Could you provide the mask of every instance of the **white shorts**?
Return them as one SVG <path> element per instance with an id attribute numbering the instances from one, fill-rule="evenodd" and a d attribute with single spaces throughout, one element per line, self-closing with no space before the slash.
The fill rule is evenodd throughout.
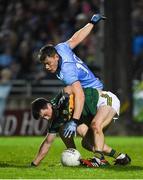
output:
<path id="1" fill-rule="evenodd" d="M 97 105 L 97 109 L 102 106 L 108 105 L 109 106 L 110 106 L 116 111 L 117 115 L 114 119 L 115 119 L 119 116 L 120 112 L 120 102 L 116 95 L 109 91 L 103 91 L 99 92 L 99 99 Z"/>

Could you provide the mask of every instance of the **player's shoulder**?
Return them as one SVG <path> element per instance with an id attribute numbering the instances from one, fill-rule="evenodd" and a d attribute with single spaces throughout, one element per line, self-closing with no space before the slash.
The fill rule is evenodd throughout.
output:
<path id="1" fill-rule="evenodd" d="M 66 48 L 70 48 L 69 44 L 66 40 L 66 42 L 62 42 L 56 45 L 55 48 L 57 49 Z"/>

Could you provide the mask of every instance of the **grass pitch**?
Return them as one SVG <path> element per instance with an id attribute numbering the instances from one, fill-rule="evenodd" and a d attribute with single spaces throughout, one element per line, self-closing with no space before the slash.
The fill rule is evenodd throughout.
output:
<path id="1" fill-rule="evenodd" d="M 132 159 L 131 165 L 125 166 L 113 166 L 113 159 L 109 158 L 108 159 L 112 165 L 110 167 L 98 168 L 90 169 L 92 168 L 76 167 L 63 167 L 60 162 L 60 158 L 61 154 L 65 147 L 60 138 L 57 138 L 53 144 L 47 156 L 41 163 L 39 167 L 35 168 L 30 168 L 29 165 L 33 159 L 38 150 L 40 144 L 44 137 L 0 137 L 0 179 L 143 179 L 143 159 L 142 161 L 143 153 L 143 137 L 106 137 L 106 143 L 115 148 L 130 155 Z M 80 146 L 80 138 L 76 138 L 76 144 L 78 149 L 81 153 L 82 157 L 92 157 L 93 155 L 92 153 L 85 150 Z"/>

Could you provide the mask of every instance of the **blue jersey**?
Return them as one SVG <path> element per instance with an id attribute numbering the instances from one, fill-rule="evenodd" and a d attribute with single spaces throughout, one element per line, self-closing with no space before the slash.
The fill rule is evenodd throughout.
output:
<path id="1" fill-rule="evenodd" d="M 79 80 L 83 88 L 85 88 L 89 87 L 99 89 L 103 89 L 103 85 L 101 81 L 96 77 L 95 76 L 83 61 L 78 57 L 75 54 L 72 50 L 67 42 L 66 42 L 55 45 L 55 48 L 60 56 L 61 58 L 61 64 L 59 69 L 56 74 L 59 79 L 63 81 L 65 85 L 70 85 Z"/>

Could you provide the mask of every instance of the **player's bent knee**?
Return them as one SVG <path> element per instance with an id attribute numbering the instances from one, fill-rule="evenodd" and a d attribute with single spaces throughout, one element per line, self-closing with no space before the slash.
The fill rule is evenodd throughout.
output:
<path id="1" fill-rule="evenodd" d="M 94 132 L 97 133 L 103 132 L 102 131 L 102 126 L 101 125 L 96 123 L 97 122 L 93 122 L 92 124 L 91 122 L 91 127 Z"/>

